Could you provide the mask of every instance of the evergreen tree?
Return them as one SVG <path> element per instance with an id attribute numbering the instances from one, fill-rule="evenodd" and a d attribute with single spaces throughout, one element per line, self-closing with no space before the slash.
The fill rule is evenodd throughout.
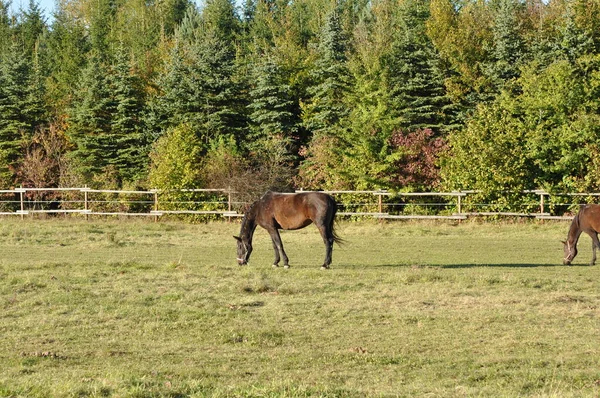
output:
<path id="1" fill-rule="evenodd" d="M 90 45 L 86 38 L 85 28 L 82 22 L 75 20 L 59 3 L 59 8 L 56 12 L 49 32 L 45 41 L 45 54 L 43 61 L 45 65 L 44 69 L 48 71 L 47 86 L 49 105 L 56 115 L 64 115 L 72 100 L 76 90 L 81 71 L 85 67 Z"/>
<path id="2" fill-rule="evenodd" d="M 568 60 L 571 64 L 575 64 L 576 60 L 582 56 L 594 52 L 594 42 L 592 34 L 578 25 L 576 21 L 576 11 L 573 4 L 568 4 L 562 23 L 558 28 L 559 34 L 558 39 L 555 45 L 553 53 L 560 57 Z"/>
<path id="3" fill-rule="evenodd" d="M 70 124 L 67 134 L 76 147 L 70 155 L 76 165 L 77 171 L 89 182 L 95 174 L 99 174 L 104 168 L 117 158 L 116 148 L 113 144 L 113 138 L 111 132 L 112 119 L 116 109 L 116 104 L 111 94 L 111 90 L 108 70 L 97 53 L 93 51 L 78 85 L 78 95 L 70 111 Z"/>
<path id="4" fill-rule="evenodd" d="M 345 98 L 350 89 L 349 72 L 347 62 L 347 53 L 348 47 L 347 38 L 341 27 L 338 11 L 334 11 L 329 15 L 320 37 L 316 64 L 311 74 L 314 84 L 307 90 L 310 97 L 310 102 L 305 109 L 304 122 L 309 130 L 316 136 L 326 134 L 336 136 L 336 131 L 349 112 L 349 108 L 345 103 Z"/>
<path id="5" fill-rule="evenodd" d="M 22 44 L 15 41 L 6 55 L 0 59 L 0 179 L 3 184 L 12 184 L 14 166 L 20 157 L 23 141 L 32 136 L 35 129 L 44 122 L 43 94 L 39 69 L 33 67 L 26 53 L 22 49 Z"/>
<path id="6" fill-rule="evenodd" d="M 89 3 L 90 7 L 89 14 L 89 22 L 88 33 L 91 47 L 100 61 L 105 63 L 109 62 L 111 54 L 111 32 L 115 24 L 115 20 L 117 11 L 117 4 L 116 0 L 96 0 Z"/>
<path id="7" fill-rule="evenodd" d="M 488 73 L 494 85 L 498 90 L 503 88 L 509 82 L 519 76 L 519 69 L 522 65 L 522 60 L 526 53 L 523 40 L 520 33 L 521 27 L 520 19 L 518 14 L 522 11 L 522 4 L 520 0 L 499 0 L 498 3 L 492 31 L 494 38 L 493 48 L 491 51 L 492 57 L 492 61 L 488 68 Z"/>
<path id="8" fill-rule="evenodd" d="M 195 113 L 195 109 L 190 105 L 196 101 L 192 99 L 196 97 L 196 91 L 194 87 L 189 87 L 188 80 L 196 81 L 199 77 L 192 75 L 185 61 L 181 40 L 176 40 L 166 64 L 164 71 L 157 78 L 156 85 L 160 90 L 157 94 L 149 100 L 145 113 L 145 121 L 146 129 L 151 132 L 154 140 L 159 137 L 168 129 L 186 121 L 191 125 L 194 125 L 193 120 Z"/>
<path id="9" fill-rule="evenodd" d="M 243 117 L 244 111 L 237 84 L 234 80 L 235 64 L 235 51 L 232 40 L 237 31 L 236 19 L 234 9 L 229 0 L 216 0 L 207 4 L 202 15 L 198 14 L 193 7 L 189 10 L 176 37 L 176 41 L 164 72 L 157 81 L 162 92 L 152 100 L 148 117 L 148 122 L 158 127 L 158 135 L 167 128 L 183 124 L 189 124 L 203 142 L 207 143 L 214 138 L 224 135 L 240 136 L 244 121 Z"/>
<path id="10" fill-rule="evenodd" d="M 340 154 L 342 150 L 346 119 L 350 112 L 346 102 L 346 98 L 350 90 L 351 85 L 346 53 L 348 49 L 347 37 L 343 31 L 337 11 L 333 11 L 329 15 L 320 35 L 315 68 L 310 72 L 314 84 L 306 90 L 311 100 L 303 107 L 303 123 L 312 134 L 312 139 L 307 150 L 304 154 L 307 158 L 301 170 L 301 179 L 303 184 L 312 187 L 336 187 L 343 183 L 343 179 L 336 170 L 340 167 Z"/>
<path id="11" fill-rule="evenodd" d="M 437 132 L 444 128 L 449 110 L 449 101 L 446 95 L 443 80 L 437 65 L 438 59 L 432 44 L 426 34 L 425 23 L 429 16 L 429 3 L 421 0 L 405 0 L 399 11 L 398 20 L 390 53 L 384 58 L 385 68 L 384 74 L 390 103 L 387 110 L 399 121 L 395 127 L 407 131 L 429 128 Z"/>
<path id="12" fill-rule="evenodd" d="M 12 26 L 10 17 L 9 12 L 11 1 L 0 0 L 0 55 L 4 54 L 10 47 L 10 41 L 12 34 Z"/>
<path id="13" fill-rule="evenodd" d="M 114 137 L 111 143 L 116 146 L 116 157 L 110 161 L 125 180 L 133 180 L 140 177 L 145 170 L 147 163 L 146 159 L 147 153 L 147 140 L 142 131 L 142 120 L 141 116 L 143 107 L 143 94 L 138 76 L 136 75 L 131 61 L 122 45 L 117 52 L 112 78 L 112 92 L 116 108 L 111 120 L 111 133 Z"/>
<path id="14" fill-rule="evenodd" d="M 250 92 L 251 102 L 248 106 L 251 111 L 250 117 L 251 133 L 249 137 L 250 146 L 258 150 L 269 141 L 274 141 L 288 153 L 288 157 L 297 152 L 298 147 L 295 138 L 296 126 L 297 122 L 292 111 L 293 103 L 289 97 L 290 87 L 284 82 L 281 69 L 272 57 L 267 56 L 255 66 L 253 75 L 255 84 Z"/>
<path id="15" fill-rule="evenodd" d="M 45 18 L 43 16 L 42 11 L 39 6 L 39 3 L 34 0 L 29 0 L 27 11 L 23 9 L 17 29 L 17 33 L 24 45 L 25 50 L 29 56 L 32 56 L 35 51 L 41 37 L 47 30 Z"/>

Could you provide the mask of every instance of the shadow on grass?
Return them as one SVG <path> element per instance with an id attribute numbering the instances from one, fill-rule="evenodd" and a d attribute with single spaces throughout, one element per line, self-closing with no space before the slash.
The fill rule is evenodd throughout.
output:
<path id="1" fill-rule="evenodd" d="M 587 267 L 591 265 L 583 263 L 579 264 L 573 264 L 570 266 L 566 266 L 559 263 L 536 264 L 532 263 L 500 263 L 478 264 L 415 264 L 399 263 L 397 264 L 386 264 L 376 265 L 373 267 L 392 268 L 410 267 L 419 268 L 433 268 L 452 269 L 475 268 L 528 268 L 551 267 Z M 348 265 L 351 267 L 358 267 L 358 265 Z"/>
<path id="2" fill-rule="evenodd" d="M 526 268 L 549 267 L 564 267 L 564 265 L 557 263 L 542 264 L 524 263 L 518 263 L 482 264 L 456 264 L 440 265 L 440 268 L 454 269 L 463 268 L 479 268 L 483 267 L 494 268 Z"/>

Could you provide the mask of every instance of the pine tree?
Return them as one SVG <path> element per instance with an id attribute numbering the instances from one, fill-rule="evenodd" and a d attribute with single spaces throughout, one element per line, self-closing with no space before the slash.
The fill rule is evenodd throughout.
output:
<path id="1" fill-rule="evenodd" d="M 111 133 L 113 137 L 112 142 L 116 147 L 116 157 L 110 161 L 125 180 L 132 180 L 141 176 L 146 168 L 147 140 L 142 131 L 142 124 L 143 94 L 140 80 L 132 67 L 132 62 L 121 44 L 118 50 L 112 75 L 112 96 L 114 96 L 115 110 L 111 120 Z"/>
<path id="2" fill-rule="evenodd" d="M 312 134 L 312 139 L 307 150 L 302 153 L 307 157 L 300 171 L 302 183 L 309 187 L 339 187 L 343 180 L 339 173 L 341 159 L 340 155 L 343 150 L 346 118 L 349 114 L 349 108 L 346 104 L 346 98 L 350 90 L 351 85 L 346 53 L 348 49 L 347 38 L 342 29 L 339 16 L 336 10 L 329 14 L 320 36 L 316 64 L 310 75 L 314 84 L 306 90 L 311 99 L 303 106 L 303 121 L 305 126 Z"/>
<path id="3" fill-rule="evenodd" d="M 77 147 L 70 155 L 76 164 L 77 170 L 85 179 L 91 180 L 94 175 L 99 173 L 113 160 L 117 158 L 117 152 L 112 140 L 111 128 L 112 119 L 116 109 L 116 104 L 111 94 L 108 68 L 101 62 L 98 54 L 93 51 L 78 85 L 78 95 L 70 112 L 71 123 L 67 132 L 70 139 Z"/>
<path id="4" fill-rule="evenodd" d="M 249 117 L 251 125 L 251 134 L 247 139 L 251 142 L 251 147 L 260 149 L 267 142 L 274 142 L 288 153 L 287 157 L 291 160 L 292 154 L 297 152 L 298 147 L 295 138 L 297 120 L 292 112 L 293 102 L 289 97 L 290 87 L 284 82 L 281 69 L 272 57 L 266 56 L 256 66 L 253 74 L 255 85 L 250 91 L 251 102 L 248 106 L 252 112 Z"/>
<path id="5" fill-rule="evenodd" d="M 10 47 L 10 41 L 12 34 L 12 26 L 9 11 L 10 1 L 0 0 L 0 55 L 4 54 Z"/>
<path id="6" fill-rule="evenodd" d="M 349 113 L 349 109 L 345 102 L 345 98 L 350 89 L 349 73 L 347 63 L 347 55 L 348 45 L 346 36 L 342 29 L 337 11 L 333 11 L 329 16 L 320 36 L 316 65 L 311 73 L 314 85 L 307 90 L 310 97 L 310 102 L 305 109 L 304 123 L 314 135 L 338 135 L 334 131 L 339 129 L 341 123 Z"/>
<path id="7" fill-rule="evenodd" d="M 193 6 L 191 7 L 176 35 L 175 42 L 164 72 L 158 79 L 158 86 L 162 92 L 151 101 L 147 119 L 148 123 L 154 126 L 155 135 L 159 136 L 168 128 L 187 123 L 198 135 L 202 142 L 207 143 L 213 139 L 222 135 L 239 135 L 244 122 L 243 115 L 245 111 L 239 93 L 239 88 L 234 80 L 235 64 L 235 51 L 232 40 L 237 31 L 236 18 L 233 6 L 229 0 L 217 0 L 208 3 L 202 14 L 198 14 Z"/>
<path id="8" fill-rule="evenodd" d="M 45 55 L 42 60 L 45 65 L 44 67 L 49 73 L 47 81 L 47 86 L 49 105 L 57 115 L 64 115 L 76 91 L 80 74 L 86 64 L 87 54 L 90 50 L 90 45 L 86 38 L 85 28 L 81 22 L 72 18 L 68 12 L 59 4 L 59 8 L 55 13 L 51 28 L 45 40 Z"/>
<path id="9" fill-rule="evenodd" d="M 2 183 L 7 184 L 12 183 L 14 166 L 20 157 L 22 145 L 44 121 L 44 109 L 42 101 L 43 94 L 39 69 L 33 67 L 20 42 L 15 41 L 6 55 L 0 59 L 0 179 Z"/>
<path id="10" fill-rule="evenodd" d="M 42 12 L 39 6 L 39 3 L 34 0 L 29 0 L 28 6 L 27 10 L 22 11 L 22 14 L 20 18 L 20 22 L 17 27 L 17 33 L 24 45 L 25 50 L 29 56 L 32 56 L 38 45 L 40 38 L 47 30 L 46 22 Z"/>
<path id="11" fill-rule="evenodd" d="M 554 53 L 560 57 L 567 59 L 571 64 L 575 64 L 576 60 L 580 57 L 594 52 L 594 42 L 592 34 L 579 26 L 576 22 L 576 11 L 573 5 L 568 4 L 564 17 L 563 22 L 559 27 L 559 36 L 554 48 Z"/>
<path id="12" fill-rule="evenodd" d="M 388 94 L 390 98 L 389 113 L 398 119 L 398 124 L 394 127 L 407 131 L 413 131 L 426 128 L 439 132 L 445 125 L 449 102 L 446 96 L 442 76 L 436 64 L 438 58 L 433 47 L 426 34 L 425 23 L 429 16 L 429 3 L 418 0 L 406 0 L 400 9 L 396 28 L 390 53 L 385 58 L 385 76 Z"/>
<path id="13" fill-rule="evenodd" d="M 521 25 L 518 14 L 521 10 L 522 4 L 519 0 L 499 0 L 497 8 L 492 31 L 494 36 L 494 43 L 491 53 L 493 57 L 492 62 L 489 66 L 487 72 L 491 79 L 495 87 L 499 90 L 505 87 L 507 83 L 519 76 L 519 70 L 526 52 L 523 40 L 520 33 Z"/>

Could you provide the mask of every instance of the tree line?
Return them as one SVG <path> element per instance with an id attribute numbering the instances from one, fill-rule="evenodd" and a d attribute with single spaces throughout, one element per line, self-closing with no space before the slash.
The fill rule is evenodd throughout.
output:
<path id="1" fill-rule="evenodd" d="M 170 188 L 232 187 L 241 191 L 300 188 L 308 189 L 479 190 L 481 197 L 508 208 L 513 204 L 507 192 L 540 188 L 550 191 L 598 191 L 600 181 L 600 0 L 248 0 L 240 6 L 231 0 L 206 0 L 201 7 L 188 0 L 60 0 L 51 21 L 47 21 L 35 0 L 14 14 L 8 1 L 0 0 L 0 186 L 86 186 L 108 188 Z"/>

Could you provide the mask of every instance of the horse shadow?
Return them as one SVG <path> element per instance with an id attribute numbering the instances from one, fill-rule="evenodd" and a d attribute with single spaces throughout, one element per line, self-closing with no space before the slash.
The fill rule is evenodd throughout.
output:
<path id="1" fill-rule="evenodd" d="M 378 265 L 374 267 L 391 268 L 414 267 L 430 268 L 453 269 L 489 268 L 534 268 L 557 267 L 568 267 L 558 262 L 556 263 L 507 263 L 471 264 L 467 263 L 455 264 L 416 264 L 398 263 L 394 264 L 390 263 Z M 572 264 L 570 267 L 586 267 L 591 265 L 582 263 L 580 264 Z"/>

